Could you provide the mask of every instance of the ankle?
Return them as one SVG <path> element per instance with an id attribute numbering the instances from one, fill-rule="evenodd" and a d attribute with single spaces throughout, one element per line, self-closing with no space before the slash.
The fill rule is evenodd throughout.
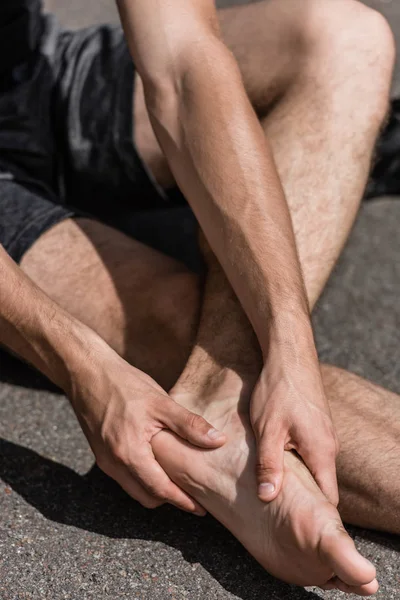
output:
<path id="1" fill-rule="evenodd" d="M 170 392 L 170 394 L 176 401 L 185 406 L 202 414 L 212 405 L 233 401 L 236 406 L 240 397 L 249 396 L 257 380 L 258 374 L 254 372 L 240 373 L 230 368 L 226 368 L 215 365 L 207 365 L 207 370 L 200 364 L 198 370 L 193 372 L 185 370 Z"/>

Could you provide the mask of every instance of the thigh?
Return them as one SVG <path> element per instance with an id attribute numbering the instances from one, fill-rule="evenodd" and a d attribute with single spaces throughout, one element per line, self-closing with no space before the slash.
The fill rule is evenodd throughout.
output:
<path id="1" fill-rule="evenodd" d="M 32 245 L 22 257 L 21 267 L 39 287 L 68 312 L 97 332 L 107 343 L 130 362 L 153 377 L 165 388 L 173 385 L 183 368 L 190 349 L 197 321 L 199 294 L 197 277 L 191 273 L 180 263 L 104 224 L 88 219 L 79 218 L 64 220 L 45 232 Z"/>
<path id="2" fill-rule="evenodd" d="M 340 488 L 340 513 L 346 522 L 363 527 L 383 530 L 400 534 L 399 501 L 400 488 L 398 474 L 400 466 L 400 400 L 399 396 L 353 374 L 333 366 L 323 365 L 322 370 L 323 379 L 340 445 L 340 451 L 337 463 L 338 477 Z"/>
<path id="3" fill-rule="evenodd" d="M 306 46 L 304 31 L 308 18 L 310 2 L 306 0 L 261 0 L 263 1 L 240 6 L 228 8 L 218 11 L 222 38 L 235 57 L 240 69 L 247 94 L 255 109 L 262 113 L 283 94 L 301 69 Z"/>

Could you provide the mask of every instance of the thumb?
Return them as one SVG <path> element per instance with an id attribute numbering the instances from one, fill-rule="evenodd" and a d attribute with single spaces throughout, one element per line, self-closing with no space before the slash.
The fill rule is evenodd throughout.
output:
<path id="1" fill-rule="evenodd" d="M 265 502 L 269 502 L 276 498 L 280 491 L 282 483 L 283 475 L 284 447 L 284 442 L 280 438 L 269 436 L 265 433 L 259 442 L 258 451 L 258 457 L 256 469 L 258 488 L 258 495 L 259 499 Z"/>
<path id="2" fill-rule="evenodd" d="M 226 437 L 224 433 L 216 429 L 201 416 L 188 410 L 171 399 L 166 405 L 163 420 L 167 427 L 184 439 L 197 446 L 205 448 L 216 448 L 221 446 L 226 442 Z"/>

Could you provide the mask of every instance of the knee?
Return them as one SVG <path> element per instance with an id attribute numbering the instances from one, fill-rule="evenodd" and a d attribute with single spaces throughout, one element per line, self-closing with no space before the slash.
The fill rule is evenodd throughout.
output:
<path id="1" fill-rule="evenodd" d="M 357 0 L 303 0 L 301 9 L 302 13 L 301 23 L 306 44 L 310 50 L 322 52 L 325 56 L 329 50 L 332 57 L 336 54 L 340 64 L 345 68 L 349 58 L 343 55 L 344 49 L 350 54 L 350 58 L 363 59 L 363 63 L 360 67 L 376 63 L 380 65 L 387 65 L 389 69 L 393 67 L 395 56 L 395 43 L 390 25 L 382 14 Z"/>
<path id="2" fill-rule="evenodd" d="M 382 14 L 366 6 L 357 0 L 301 0 L 301 15 L 299 19 L 306 59 L 303 63 L 307 75 L 318 74 L 319 82 L 328 84 L 333 93 L 341 89 L 353 91 L 348 97 L 349 102 L 362 98 L 363 103 L 374 105 L 377 112 L 382 111 L 386 114 L 396 52 L 393 34 L 388 22 Z"/>

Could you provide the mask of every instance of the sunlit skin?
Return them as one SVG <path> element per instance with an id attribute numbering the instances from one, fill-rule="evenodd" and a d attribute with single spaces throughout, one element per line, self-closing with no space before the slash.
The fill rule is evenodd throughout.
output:
<path id="1" fill-rule="evenodd" d="M 384 392 L 347 374 L 324 368 L 321 375 L 307 311 L 314 306 L 352 226 L 366 181 L 376 138 L 386 113 L 394 53 L 390 31 L 381 17 L 353 0 L 275 0 L 216 13 L 212 1 L 119 1 L 126 34 L 138 72 L 134 109 L 136 143 L 143 158 L 158 180 L 178 181 L 197 217 L 213 251 L 203 244 L 208 270 L 204 286 L 180 264 L 91 219 L 66 220 L 41 236 L 23 258 L 19 269 L 0 247 L 0 342 L 36 366 L 67 392 L 99 465 L 133 497 L 149 508 L 166 502 L 201 515 L 206 508 L 224 523 L 272 574 L 301 585 L 311 583 L 369 595 L 376 590 L 375 569 L 358 554 L 344 530 L 335 505 L 338 497 L 335 470 L 337 438 L 343 448 L 339 457 L 340 509 L 348 521 L 398 532 L 396 496 L 378 476 L 372 454 L 366 469 L 353 469 L 363 458 L 346 442 L 356 416 L 347 397 L 373 400 L 374 414 Z M 236 370 L 251 381 L 241 399 Z M 269 482 L 275 487 L 271 494 L 260 493 L 258 484 Z M 372 439 L 380 439 L 371 422 L 363 427 Z M 384 507 L 375 495 L 379 488 L 388 500 Z M 293 560 L 306 566 L 300 571 L 289 567 Z M 385 455 L 386 448 L 376 442 L 376 455 Z M 361 511 L 355 509 L 366 496 L 370 500 Z M 294 447 L 305 464 L 287 450 Z M 204 386 L 215 377 L 220 385 Z"/>
<path id="2" fill-rule="evenodd" d="M 173 392 L 183 404 L 205 415 L 227 433 L 228 442 L 218 450 L 204 452 L 193 448 L 168 432 L 162 432 L 154 438 L 153 446 L 157 458 L 174 480 L 196 499 L 237 537 L 268 572 L 287 582 L 303 586 L 315 585 L 367 596 L 375 593 L 378 588 L 374 566 L 357 552 L 351 539 L 345 531 L 338 512 L 324 496 L 306 468 L 290 451 L 285 453 L 282 491 L 275 500 L 266 505 L 257 498 L 254 468 L 256 455 L 254 438 L 248 418 L 248 399 L 243 395 L 241 382 L 225 385 L 226 391 L 232 393 L 236 386 L 238 393 L 230 397 L 221 396 L 221 389 L 213 390 L 209 397 L 205 389 L 198 394 L 202 399 L 200 410 L 197 398 L 179 394 L 179 385 Z"/>
<path id="3" fill-rule="evenodd" d="M 166 3 L 159 0 L 118 0 L 118 4 L 126 36 L 134 62 L 142 79 L 146 106 L 154 131 L 176 181 L 184 193 L 256 332 L 264 357 L 264 365 L 252 404 L 252 420 L 259 447 L 258 494 L 263 500 L 270 501 L 280 492 L 283 451 L 288 440 L 303 457 L 325 493 L 335 504 L 338 500 L 335 462 L 337 445 L 328 405 L 322 384 L 309 315 L 309 310 L 287 203 L 269 143 L 247 96 L 237 63 L 221 38 L 214 1 L 208 0 L 176 0 Z M 293 406 L 292 390 L 297 402 L 303 404 L 303 414 L 312 413 L 313 430 L 319 437 L 319 451 L 310 438 L 310 432 Z M 268 426 L 271 413 L 276 414 L 280 409 L 279 436 L 270 447 Z M 279 382 L 278 393 L 266 393 L 271 381 Z"/>

